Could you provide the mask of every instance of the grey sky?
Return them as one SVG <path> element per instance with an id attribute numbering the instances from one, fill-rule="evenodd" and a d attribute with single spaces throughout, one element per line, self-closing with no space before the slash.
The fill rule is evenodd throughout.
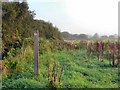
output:
<path id="1" fill-rule="evenodd" d="M 43 19 L 43 20 L 52 22 L 52 23 L 60 29 L 60 31 L 67 31 L 71 33 L 75 33 L 79 34 L 81 33 L 92 34 L 92 35 L 97 32 L 98 33 L 103 35 L 106 34 L 108 35 L 113 34 L 117 34 L 118 32 L 118 1 L 120 1 L 120 0 L 33 0 L 28 0 L 28 5 L 29 3 L 30 10 L 35 10 L 36 16 L 35 18 L 39 19 Z"/>

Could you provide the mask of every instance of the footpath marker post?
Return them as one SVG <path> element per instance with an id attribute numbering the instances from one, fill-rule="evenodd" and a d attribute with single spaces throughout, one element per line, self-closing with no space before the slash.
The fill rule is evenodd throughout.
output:
<path id="1" fill-rule="evenodd" d="M 35 31 L 34 34 L 34 74 L 37 75 L 39 74 L 39 35 L 38 31 Z"/>

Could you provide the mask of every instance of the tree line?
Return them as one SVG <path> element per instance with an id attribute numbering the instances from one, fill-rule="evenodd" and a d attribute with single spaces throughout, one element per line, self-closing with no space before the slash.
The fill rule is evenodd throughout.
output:
<path id="1" fill-rule="evenodd" d="M 10 48 L 22 47 L 22 45 L 23 41 L 27 38 L 31 38 L 32 40 L 33 36 L 33 32 L 36 30 L 40 31 L 39 32 L 39 37 L 41 38 L 58 40 L 62 40 L 62 36 L 58 28 L 54 26 L 53 26 L 51 22 L 47 22 L 43 20 L 35 20 L 34 18 L 36 14 L 35 15 L 34 11 L 29 10 L 29 7 L 27 2 L 3 2 L 2 5 L 2 47 L 3 51 L 2 49 L 2 54 L 4 54 L 9 51 Z"/>
<path id="2" fill-rule="evenodd" d="M 62 32 L 62 35 L 65 40 L 81 40 L 94 39 L 117 39 L 118 37 L 118 35 L 117 34 L 111 35 L 107 36 L 109 35 L 103 35 L 101 36 L 97 33 L 96 33 L 92 36 L 93 35 L 82 34 L 84 33 L 80 34 L 71 34 L 68 32 Z"/>

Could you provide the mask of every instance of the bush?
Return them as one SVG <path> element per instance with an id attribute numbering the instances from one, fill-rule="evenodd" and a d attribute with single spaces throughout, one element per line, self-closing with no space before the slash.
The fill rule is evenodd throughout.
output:
<path id="1" fill-rule="evenodd" d="M 50 49 L 51 45 L 51 44 L 49 40 L 46 40 L 42 38 L 40 38 L 39 43 L 40 47 L 39 45 L 39 53 L 41 54 L 51 51 L 51 47 Z"/>

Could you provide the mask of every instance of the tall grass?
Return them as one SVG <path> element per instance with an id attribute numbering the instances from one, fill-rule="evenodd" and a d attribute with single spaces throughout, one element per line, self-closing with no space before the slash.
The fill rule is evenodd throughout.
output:
<path id="1" fill-rule="evenodd" d="M 114 68 L 110 66 L 108 60 L 104 58 L 104 62 L 98 62 L 97 58 L 93 55 L 91 56 L 87 62 L 86 62 L 85 58 L 86 52 L 84 49 L 71 51 L 61 50 L 63 51 L 53 51 L 55 52 L 49 51 L 48 53 L 40 54 L 40 61 L 39 63 L 41 70 L 38 76 L 36 78 L 34 75 L 34 65 L 33 48 L 28 46 L 28 47 L 23 48 L 23 50 L 18 54 L 14 57 L 12 57 L 3 61 L 4 62 L 8 61 L 8 63 L 11 58 L 13 60 L 11 61 L 17 62 L 17 66 L 20 66 L 15 68 L 17 68 L 17 69 L 21 68 L 19 72 L 17 71 L 13 71 L 10 75 L 4 76 L 3 74 L 3 84 L 2 84 L 4 88 L 47 88 L 51 85 L 58 88 L 58 87 L 61 88 L 117 88 L 118 86 L 118 68 L 114 67 Z M 10 78 L 8 77 L 11 76 Z M 64 64 L 64 68 L 63 67 Z M 51 83 L 52 81 L 52 85 Z"/>

